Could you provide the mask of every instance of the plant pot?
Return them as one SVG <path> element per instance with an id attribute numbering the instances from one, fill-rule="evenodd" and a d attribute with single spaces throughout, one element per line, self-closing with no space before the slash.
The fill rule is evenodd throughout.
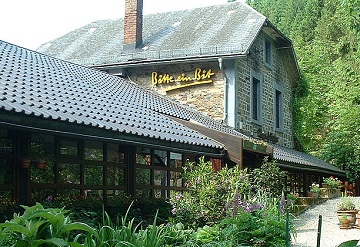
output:
<path id="1" fill-rule="evenodd" d="M 46 168 L 47 166 L 46 161 L 39 161 L 37 164 L 37 168 L 42 169 Z"/>
<path id="2" fill-rule="evenodd" d="M 308 192 L 308 196 L 314 198 L 318 198 L 319 197 L 319 193 L 313 192 Z"/>
<path id="3" fill-rule="evenodd" d="M 20 162 L 21 167 L 25 168 L 29 168 L 31 160 L 29 159 L 21 159 Z"/>
<path id="4" fill-rule="evenodd" d="M 350 219 L 342 219 L 341 222 L 341 224 L 340 228 L 343 229 L 349 229 L 350 227 Z"/>
<path id="5" fill-rule="evenodd" d="M 358 212 L 358 210 L 352 210 L 342 211 L 338 210 L 337 213 L 340 225 L 341 223 L 343 222 L 341 222 L 343 218 L 346 218 L 350 220 L 350 225 L 355 225 L 356 220 L 356 216 Z"/>
<path id="6" fill-rule="evenodd" d="M 357 215 L 356 213 L 357 227 L 359 230 L 360 228 L 360 213 L 358 213 Z"/>

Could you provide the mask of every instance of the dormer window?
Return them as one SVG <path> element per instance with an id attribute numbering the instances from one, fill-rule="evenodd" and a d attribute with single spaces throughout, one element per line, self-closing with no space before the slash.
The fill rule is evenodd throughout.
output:
<path id="1" fill-rule="evenodd" d="M 273 49 L 271 41 L 267 38 L 265 38 L 264 41 L 264 50 L 263 48 L 264 54 L 264 60 L 265 64 L 269 66 L 270 67 L 272 67 L 273 59 L 272 60 L 273 53 L 272 49 Z"/>

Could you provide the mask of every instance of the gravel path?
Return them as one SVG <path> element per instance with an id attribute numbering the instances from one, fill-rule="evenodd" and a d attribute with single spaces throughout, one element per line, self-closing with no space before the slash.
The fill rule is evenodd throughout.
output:
<path id="1" fill-rule="evenodd" d="M 334 199 L 330 199 L 323 203 L 313 207 L 307 210 L 295 218 L 294 221 L 296 232 L 292 242 L 294 247 L 317 247 L 317 231 L 318 227 L 319 215 L 322 215 L 322 225 L 320 245 L 322 247 L 334 247 L 347 240 L 360 239 L 360 230 L 356 228 L 348 229 L 340 229 L 340 225 L 336 213 L 337 205 L 341 200 L 339 197 Z M 353 197 L 354 201 L 358 209 L 360 206 L 360 197 Z"/>

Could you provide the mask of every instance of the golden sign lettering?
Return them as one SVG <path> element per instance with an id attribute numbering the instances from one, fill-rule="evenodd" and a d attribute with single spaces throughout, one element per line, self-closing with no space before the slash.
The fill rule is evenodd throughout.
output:
<path id="1" fill-rule="evenodd" d="M 177 82 L 193 82 L 191 83 L 182 85 L 178 85 L 174 87 L 165 90 L 165 91 L 169 91 L 174 89 L 186 87 L 196 85 L 207 83 L 211 83 L 212 82 L 211 77 L 216 74 L 211 70 L 213 69 L 204 70 L 200 68 L 196 68 L 194 72 L 194 77 L 187 76 L 184 72 L 176 78 L 168 73 L 160 74 L 156 71 L 152 72 L 151 77 L 152 85 L 155 86 L 159 84 L 167 84 Z"/>

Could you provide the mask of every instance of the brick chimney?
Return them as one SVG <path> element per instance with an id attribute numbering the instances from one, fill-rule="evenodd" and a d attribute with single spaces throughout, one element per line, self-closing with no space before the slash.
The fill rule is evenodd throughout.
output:
<path id="1" fill-rule="evenodd" d="M 124 28 L 124 34 L 123 51 L 132 50 L 136 48 L 140 48 L 142 45 L 142 40 L 143 18 L 143 0 L 125 0 L 125 5 Z"/>

